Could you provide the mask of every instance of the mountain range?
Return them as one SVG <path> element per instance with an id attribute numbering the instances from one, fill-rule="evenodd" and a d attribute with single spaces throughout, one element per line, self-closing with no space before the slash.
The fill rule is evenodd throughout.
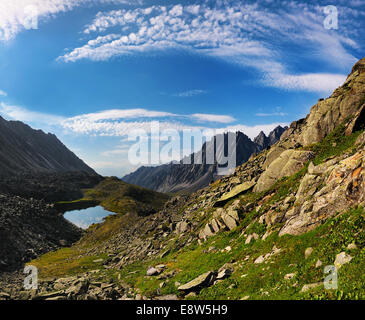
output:
<path id="1" fill-rule="evenodd" d="M 211 140 L 203 144 L 202 149 L 196 154 L 190 155 L 192 164 L 185 164 L 184 159 L 177 163 L 170 163 L 155 167 L 150 167 L 142 166 L 134 172 L 123 177 L 122 180 L 128 183 L 133 184 L 161 192 L 169 193 L 183 191 L 195 191 L 207 186 L 219 177 L 217 170 L 218 164 L 222 163 L 227 150 L 229 141 L 228 135 L 235 135 L 236 147 L 236 166 L 241 165 L 249 159 L 253 154 L 258 153 L 276 143 L 287 128 L 277 126 L 267 137 L 263 131 L 252 141 L 248 136 L 241 132 L 231 133 L 224 134 L 224 138 L 216 136 Z M 207 164 L 206 157 L 207 152 L 215 149 L 215 164 Z M 193 158 L 202 159 L 202 164 L 194 164 Z"/>

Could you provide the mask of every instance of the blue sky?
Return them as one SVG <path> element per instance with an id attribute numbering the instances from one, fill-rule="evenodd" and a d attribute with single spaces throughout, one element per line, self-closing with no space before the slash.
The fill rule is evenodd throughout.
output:
<path id="1" fill-rule="evenodd" d="M 267 133 L 279 124 L 287 124 L 306 115 L 319 98 L 326 97 L 342 83 L 356 61 L 364 56 L 365 0 L 315 1 L 262 1 L 212 0 L 204 1 L 54 0 L 1 0 L 0 10 L 0 114 L 7 119 L 17 119 L 48 132 L 53 132 L 74 152 L 102 174 L 121 176 L 136 168 L 127 160 L 128 143 L 125 138 L 132 128 L 148 128 L 150 121 L 159 120 L 165 128 L 219 128 L 227 130 L 242 130 L 253 139 L 262 129 Z M 323 8 L 328 5 L 336 6 L 338 13 L 338 29 L 328 29 L 323 26 L 327 16 Z"/>

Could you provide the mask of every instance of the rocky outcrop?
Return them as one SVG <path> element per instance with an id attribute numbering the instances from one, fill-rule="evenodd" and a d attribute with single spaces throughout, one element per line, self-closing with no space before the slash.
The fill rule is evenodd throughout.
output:
<path id="1" fill-rule="evenodd" d="M 255 192 L 261 192 L 270 188 L 275 182 L 284 177 L 287 177 L 292 175 L 298 171 L 310 160 L 314 157 L 314 153 L 309 151 L 302 151 L 290 149 L 281 153 L 279 157 L 274 160 L 260 177 L 254 189 Z"/>
<path id="2" fill-rule="evenodd" d="M 280 235 L 288 234 L 297 235 L 311 230 L 329 218 L 358 204 L 365 204 L 365 182 L 364 178 L 365 158 L 365 151 L 362 150 L 349 157 L 332 159 L 318 166 L 310 165 L 307 173 L 301 181 L 296 197 L 295 207 L 286 214 L 288 220 L 280 231 Z"/>

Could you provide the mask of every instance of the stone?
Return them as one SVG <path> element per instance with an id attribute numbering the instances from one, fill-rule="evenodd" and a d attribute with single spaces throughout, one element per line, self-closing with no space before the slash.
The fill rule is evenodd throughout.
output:
<path id="1" fill-rule="evenodd" d="M 301 292 L 303 293 L 320 286 L 324 283 L 321 282 L 316 283 L 308 284 L 307 284 L 302 287 Z"/>
<path id="2" fill-rule="evenodd" d="M 198 295 L 194 292 L 191 292 L 184 297 L 186 298 L 192 298 L 197 296 Z"/>
<path id="3" fill-rule="evenodd" d="M 314 153 L 310 151 L 298 150 L 290 149 L 282 152 L 279 157 L 274 160 L 268 167 L 260 177 L 254 189 L 254 192 L 262 192 L 268 189 L 277 181 L 282 178 L 286 176 L 290 176 L 298 171 L 310 160 L 314 157 Z"/>
<path id="4" fill-rule="evenodd" d="M 247 240 L 246 238 L 245 244 L 247 244 L 251 243 L 251 242 L 253 239 L 256 240 L 260 237 L 255 233 L 252 234 L 248 235 Z"/>
<path id="5" fill-rule="evenodd" d="M 70 287 L 64 292 L 67 294 L 76 295 L 74 296 L 86 293 L 89 287 L 89 282 L 87 279 L 81 278 L 77 280 L 76 280 L 71 287 Z"/>
<path id="6" fill-rule="evenodd" d="M 288 273 L 290 274 L 286 274 L 284 277 L 285 280 L 290 280 L 294 278 L 296 274 L 297 273 Z"/>
<path id="7" fill-rule="evenodd" d="M 231 230 L 237 227 L 238 225 L 237 221 L 229 215 L 227 214 L 223 214 L 221 217 L 224 223 L 229 229 L 230 230 Z"/>
<path id="8" fill-rule="evenodd" d="M 10 298 L 10 294 L 9 294 L 5 292 L 0 292 L 0 300 L 9 300 Z"/>
<path id="9" fill-rule="evenodd" d="M 219 206 L 223 205 L 228 201 L 236 197 L 241 194 L 246 192 L 253 188 L 255 186 L 256 182 L 252 181 L 247 181 L 235 187 L 227 193 L 223 194 L 223 196 L 213 205 L 215 206 Z"/>
<path id="10" fill-rule="evenodd" d="M 317 260 L 315 267 L 317 268 L 321 267 L 323 263 L 322 262 L 321 260 Z"/>
<path id="11" fill-rule="evenodd" d="M 168 250 L 164 251 L 160 256 L 161 259 L 167 256 L 171 251 L 169 248 Z"/>
<path id="12" fill-rule="evenodd" d="M 170 300 L 170 301 L 174 300 L 178 300 L 178 297 L 176 295 L 172 294 L 163 296 L 155 297 L 156 300 Z"/>
<path id="13" fill-rule="evenodd" d="M 263 255 L 261 255 L 253 262 L 256 264 L 260 264 L 264 262 L 265 260 L 265 259 Z"/>
<path id="14" fill-rule="evenodd" d="M 206 238 L 210 237 L 214 235 L 214 230 L 211 225 L 212 224 L 207 223 L 204 228 L 199 234 L 199 238 L 202 239 L 208 239 Z"/>
<path id="15" fill-rule="evenodd" d="M 356 250 L 357 248 L 356 244 L 354 243 L 352 243 L 348 245 L 347 248 L 349 250 Z"/>
<path id="16" fill-rule="evenodd" d="M 148 275 L 146 276 L 155 276 L 160 274 L 162 272 L 157 269 L 153 267 L 149 267 L 146 274 Z"/>
<path id="17" fill-rule="evenodd" d="M 179 234 L 187 232 L 190 230 L 190 225 L 189 223 L 185 221 L 180 221 L 182 222 L 177 223 L 176 228 L 176 233 Z"/>
<path id="18" fill-rule="evenodd" d="M 220 271 L 219 270 L 218 276 L 217 274 L 216 280 L 222 280 L 229 277 L 232 273 L 231 269 L 224 269 Z"/>
<path id="19" fill-rule="evenodd" d="M 239 220 L 239 216 L 237 210 L 228 210 L 227 213 L 228 215 L 232 217 L 232 218 L 238 222 Z"/>
<path id="20" fill-rule="evenodd" d="M 215 233 L 219 232 L 221 228 L 217 220 L 215 219 L 214 218 L 211 222 L 211 225 Z"/>
<path id="21" fill-rule="evenodd" d="M 204 287 L 206 287 L 210 286 L 213 282 L 215 278 L 215 272 L 211 271 L 209 271 L 205 273 L 196 278 L 189 282 L 183 285 L 178 287 L 178 291 L 182 291 L 187 293 L 193 291 L 198 291 Z"/>
<path id="22" fill-rule="evenodd" d="M 340 252 L 336 257 L 334 264 L 337 270 L 338 270 L 345 264 L 349 263 L 352 259 L 352 257 L 344 252 Z"/>
<path id="23" fill-rule="evenodd" d="M 266 232 L 262 237 L 262 239 L 263 241 L 267 239 L 272 233 L 273 232 L 269 230 L 267 231 Z"/>
<path id="24" fill-rule="evenodd" d="M 310 247 L 306 249 L 305 252 L 305 259 L 309 258 L 309 257 L 313 252 L 313 248 Z"/>

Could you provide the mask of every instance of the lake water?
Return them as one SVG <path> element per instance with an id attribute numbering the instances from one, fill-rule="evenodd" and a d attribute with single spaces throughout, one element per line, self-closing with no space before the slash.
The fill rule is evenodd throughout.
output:
<path id="1" fill-rule="evenodd" d="M 65 212 L 64 216 L 66 219 L 82 229 L 86 229 L 91 225 L 95 223 L 99 223 L 103 222 L 103 219 L 108 216 L 113 214 L 115 214 L 106 210 L 102 207 L 100 206 L 96 206 L 98 207 L 93 207 L 81 210 L 76 210 Z"/>

